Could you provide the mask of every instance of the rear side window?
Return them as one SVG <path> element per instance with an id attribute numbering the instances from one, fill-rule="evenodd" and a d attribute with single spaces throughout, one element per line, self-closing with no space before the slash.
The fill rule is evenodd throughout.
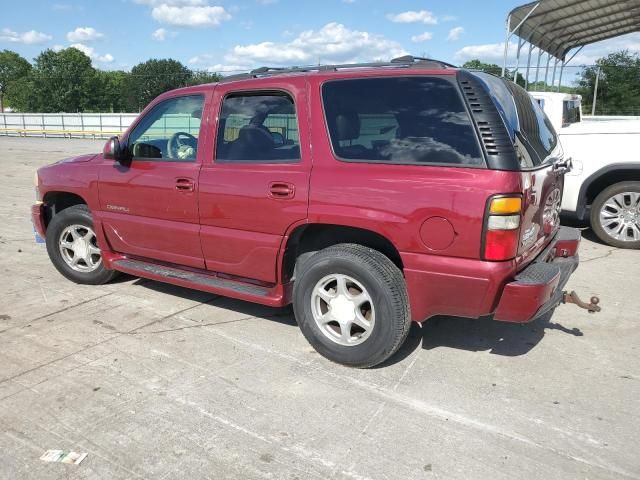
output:
<path id="1" fill-rule="evenodd" d="M 480 166 L 484 164 L 480 148 L 472 124 L 456 86 L 446 78 L 410 76 L 406 77 L 372 78 L 352 80 L 337 80 L 326 82 L 322 88 L 323 104 L 332 146 L 337 157 L 349 161 L 407 164 L 447 164 L 463 166 Z"/>
<path id="2" fill-rule="evenodd" d="M 580 100 L 564 100 L 563 103 L 563 127 L 571 124 L 581 122 L 580 113 Z"/>
<path id="3" fill-rule="evenodd" d="M 216 162 L 249 162 L 264 163 L 295 162 L 300 159 L 300 148 L 296 113 L 293 100 L 286 94 L 278 92 L 252 92 L 248 93 L 235 93 L 228 96 L 223 100 L 219 123 L 216 150 Z"/>

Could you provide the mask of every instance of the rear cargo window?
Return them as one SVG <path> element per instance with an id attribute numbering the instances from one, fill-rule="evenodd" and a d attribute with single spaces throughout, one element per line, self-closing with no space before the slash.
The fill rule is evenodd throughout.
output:
<path id="1" fill-rule="evenodd" d="M 334 152 L 341 160 L 381 163 L 414 164 L 447 164 L 465 166 L 480 166 L 484 164 L 480 148 L 472 124 L 456 86 L 446 78 L 411 76 L 407 77 L 373 78 L 350 80 L 336 80 L 325 83 L 322 90 L 325 115 Z"/>
<path id="2" fill-rule="evenodd" d="M 550 157 L 557 144 L 557 135 L 552 125 L 536 100 L 528 94 L 526 90 L 512 82 L 504 81 L 512 93 L 518 114 L 520 139 L 524 145 L 530 157 L 529 162 L 533 165 L 523 165 L 524 167 L 531 166 L 536 166 L 546 162 Z"/>
<path id="3" fill-rule="evenodd" d="M 513 141 L 518 146 L 521 168 L 534 168 L 549 160 L 552 153 L 557 145 L 557 136 L 554 129 L 543 110 L 540 102 L 532 97 L 521 87 L 512 82 L 496 76 L 481 72 L 472 72 L 475 76 L 484 82 L 498 109 Z"/>

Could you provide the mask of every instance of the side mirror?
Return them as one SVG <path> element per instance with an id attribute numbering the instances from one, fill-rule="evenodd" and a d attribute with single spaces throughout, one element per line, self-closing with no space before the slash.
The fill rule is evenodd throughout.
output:
<path id="1" fill-rule="evenodd" d="M 106 143 L 103 150 L 103 155 L 105 159 L 112 159 L 116 161 L 120 161 L 124 159 L 124 153 L 119 140 L 119 137 L 115 136 L 109 139 Z"/>

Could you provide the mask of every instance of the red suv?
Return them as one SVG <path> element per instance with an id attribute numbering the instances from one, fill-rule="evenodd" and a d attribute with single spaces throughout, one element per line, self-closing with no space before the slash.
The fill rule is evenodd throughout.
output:
<path id="1" fill-rule="evenodd" d="M 492 314 L 499 321 L 529 322 L 563 302 L 563 287 L 578 264 L 579 231 L 558 226 L 564 172 L 568 169 L 556 133 L 537 103 L 519 86 L 498 77 L 459 69 L 437 61 L 404 57 L 388 63 L 328 66 L 285 70 L 263 68 L 216 83 L 170 91 L 153 100 L 123 136 L 110 139 L 102 154 L 84 155 L 41 168 L 37 174 L 38 201 L 32 211 L 36 232 L 45 238 L 51 262 L 67 278 L 78 283 L 103 284 L 121 272 L 272 306 L 292 304 L 303 334 L 319 353 L 334 361 L 357 367 L 373 366 L 387 359 L 402 345 L 412 321 L 421 322 L 436 315 L 478 317 Z"/>

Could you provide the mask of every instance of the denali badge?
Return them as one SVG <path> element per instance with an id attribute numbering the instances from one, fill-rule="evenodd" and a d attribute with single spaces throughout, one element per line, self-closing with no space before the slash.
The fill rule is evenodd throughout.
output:
<path id="1" fill-rule="evenodd" d="M 107 206 L 106 206 L 108 210 L 119 211 L 127 213 L 129 212 L 129 209 L 127 207 L 114 205 L 107 204 Z"/>

